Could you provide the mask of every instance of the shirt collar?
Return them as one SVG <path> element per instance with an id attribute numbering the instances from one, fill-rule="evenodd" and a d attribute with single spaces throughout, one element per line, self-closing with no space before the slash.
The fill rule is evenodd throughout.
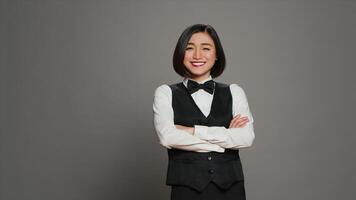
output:
<path id="1" fill-rule="evenodd" d="M 209 77 L 206 79 L 202 81 L 196 81 L 197 82 L 200 84 L 202 84 L 207 81 L 212 80 L 212 78 L 210 74 Z M 193 80 L 194 82 L 195 80 L 185 77 L 183 80 L 183 84 L 187 87 L 188 80 Z"/>

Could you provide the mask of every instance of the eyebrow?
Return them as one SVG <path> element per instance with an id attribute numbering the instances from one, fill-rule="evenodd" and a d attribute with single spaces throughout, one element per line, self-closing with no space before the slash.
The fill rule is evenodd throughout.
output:
<path id="1" fill-rule="evenodd" d="M 201 45 L 205 45 L 212 46 L 212 44 L 208 43 L 201 43 Z M 186 45 L 194 45 L 194 43 L 189 43 Z"/>

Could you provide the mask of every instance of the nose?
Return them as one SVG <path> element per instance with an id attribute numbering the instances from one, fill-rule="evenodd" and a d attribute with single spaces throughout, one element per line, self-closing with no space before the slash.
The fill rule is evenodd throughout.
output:
<path id="1" fill-rule="evenodd" d="M 199 49 L 196 49 L 194 52 L 193 58 L 196 59 L 200 59 L 201 57 L 201 53 Z"/>

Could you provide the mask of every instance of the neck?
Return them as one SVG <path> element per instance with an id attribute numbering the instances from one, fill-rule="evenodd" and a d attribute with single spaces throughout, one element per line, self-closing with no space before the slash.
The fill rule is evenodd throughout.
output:
<path id="1" fill-rule="evenodd" d="M 190 79 L 196 81 L 197 82 L 201 82 L 209 78 L 210 74 L 206 74 L 208 75 L 201 76 L 197 76 L 189 77 Z"/>

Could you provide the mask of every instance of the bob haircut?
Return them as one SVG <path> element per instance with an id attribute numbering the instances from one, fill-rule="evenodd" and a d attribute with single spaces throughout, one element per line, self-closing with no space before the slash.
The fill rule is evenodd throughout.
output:
<path id="1" fill-rule="evenodd" d="M 217 59 L 214 64 L 209 74 L 214 78 L 220 76 L 223 72 L 225 68 L 226 63 L 225 59 L 225 55 L 220 41 L 216 31 L 212 26 L 203 24 L 196 24 L 192 25 L 185 29 L 179 38 L 177 43 L 175 49 L 173 57 L 173 65 L 174 69 L 177 73 L 183 77 L 193 77 L 192 73 L 187 69 L 183 62 L 185 54 L 185 50 L 189 41 L 191 37 L 194 33 L 205 32 L 209 34 L 213 41 L 215 45 L 216 51 L 216 57 Z"/>

